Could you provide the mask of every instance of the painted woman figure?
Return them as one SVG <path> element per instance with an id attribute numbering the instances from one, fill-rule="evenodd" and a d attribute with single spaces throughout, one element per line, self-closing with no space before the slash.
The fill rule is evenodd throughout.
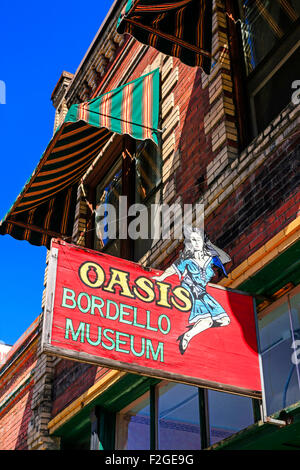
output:
<path id="1" fill-rule="evenodd" d="M 230 257 L 220 249 L 214 246 L 209 240 L 203 230 L 187 226 L 185 229 L 184 249 L 179 259 L 174 262 L 170 267 L 166 269 L 162 275 L 153 278 L 159 281 L 163 281 L 171 275 L 178 274 L 181 284 L 190 294 L 192 302 L 192 307 L 189 318 L 188 330 L 178 337 L 180 354 L 185 352 L 190 341 L 194 336 L 213 326 L 227 326 L 230 322 L 230 318 L 223 308 L 212 296 L 207 293 L 206 288 L 207 284 L 215 274 L 213 268 L 215 266 L 221 268 L 225 276 L 228 277 L 223 265 L 230 261 Z"/>

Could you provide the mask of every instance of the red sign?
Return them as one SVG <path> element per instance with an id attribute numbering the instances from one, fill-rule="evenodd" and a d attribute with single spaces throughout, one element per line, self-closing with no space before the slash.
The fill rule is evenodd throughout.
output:
<path id="1" fill-rule="evenodd" d="M 60 356 L 160 378 L 164 378 L 256 397 L 261 395 L 260 372 L 253 301 L 251 296 L 210 284 L 196 297 L 192 288 L 180 281 L 180 264 L 175 265 L 163 280 L 162 272 L 153 269 L 147 270 L 138 264 L 59 241 L 53 239 L 50 255 L 43 337 L 43 351 Z"/>

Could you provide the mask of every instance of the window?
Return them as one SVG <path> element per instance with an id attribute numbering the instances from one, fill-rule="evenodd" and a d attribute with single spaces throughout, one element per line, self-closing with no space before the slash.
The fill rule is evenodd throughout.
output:
<path id="1" fill-rule="evenodd" d="M 231 435 L 247 427 L 254 422 L 254 411 L 251 401 L 246 397 L 233 395 L 211 390 L 209 390 L 208 393 L 209 421 L 209 436 L 211 445 L 230 436 Z"/>
<path id="2" fill-rule="evenodd" d="M 163 450 L 181 450 L 200 449 L 201 443 L 198 388 L 182 384 L 165 383 L 158 387 L 158 449 Z"/>
<path id="3" fill-rule="evenodd" d="M 116 440 L 116 448 L 119 450 L 150 450 L 150 392 L 147 392 L 146 394 L 139 398 L 117 414 L 117 420 L 116 427 L 117 431 Z"/>
<path id="4" fill-rule="evenodd" d="M 96 200 L 97 204 L 102 203 L 104 206 L 104 210 L 107 205 L 111 205 L 115 210 L 115 215 L 111 213 L 113 220 L 109 220 L 107 224 L 104 225 L 105 234 L 108 230 L 108 223 L 110 222 L 115 225 L 115 237 L 109 238 L 109 236 L 101 236 L 101 240 L 99 237 L 97 232 L 95 230 L 94 239 L 94 249 L 98 250 L 102 249 L 107 253 L 116 256 L 120 256 L 120 240 L 118 236 L 117 225 L 117 221 L 119 218 L 119 197 L 122 193 L 122 170 L 121 159 L 119 158 L 116 164 L 111 169 L 106 178 L 96 186 Z M 103 216 L 107 217 L 107 211 Z"/>
<path id="5" fill-rule="evenodd" d="M 151 248 L 153 241 L 151 237 L 151 205 L 160 202 L 161 196 L 161 147 L 156 145 L 151 141 L 135 141 L 127 136 L 123 138 L 123 151 L 122 143 L 111 152 L 111 160 L 115 162 L 109 167 L 104 165 L 103 170 L 97 178 L 97 182 L 94 186 L 94 194 L 92 198 L 96 207 L 101 203 L 104 211 L 106 207 L 114 207 L 114 213 L 107 211 L 96 217 L 95 223 L 102 226 L 101 242 L 99 238 L 99 231 L 95 230 L 92 243 L 94 249 L 116 256 L 137 261 Z M 126 205 L 125 210 L 120 210 L 120 196 L 126 196 Z M 127 210 L 134 205 L 135 209 L 127 218 Z M 134 238 L 132 234 L 132 226 L 134 230 Z M 146 226 L 148 230 L 144 231 Z M 119 157 L 115 158 L 119 153 Z"/>
<path id="6" fill-rule="evenodd" d="M 268 415 L 281 410 L 290 405 L 300 400 L 300 372 L 299 368 L 300 356 L 298 352 L 300 348 L 300 289 L 297 288 L 271 306 L 261 312 L 259 322 L 260 345 L 261 349 L 264 383 L 266 399 L 266 410 Z"/>
<path id="7" fill-rule="evenodd" d="M 134 261 L 138 261 L 151 247 L 153 243 L 151 236 L 152 227 L 151 222 L 151 205 L 160 203 L 161 196 L 159 191 L 161 180 L 161 153 L 151 141 L 144 141 L 146 142 L 137 143 L 136 150 L 136 163 L 135 167 L 136 171 L 135 176 L 135 203 L 144 205 L 143 211 L 144 209 L 147 214 L 147 218 L 148 238 L 137 238 L 134 243 L 134 252 L 133 257 Z"/>
<path id="8" fill-rule="evenodd" d="M 293 80 L 299 79 L 296 65 L 300 59 L 300 4 L 298 0 L 245 0 L 240 2 L 241 31 L 247 79 L 247 85 L 252 115 L 252 125 L 253 137 L 263 131 L 267 126 L 288 104 L 291 100 Z"/>
<path id="9" fill-rule="evenodd" d="M 254 401 L 249 398 L 220 392 L 206 391 L 194 386 L 164 381 L 150 388 L 149 392 L 145 394 L 118 413 L 116 421 L 116 449 L 145 450 L 149 449 L 168 450 L 195 450 L 207 447 L 241 430 L 254 422 L 254 414 L 253 409 Z"/>

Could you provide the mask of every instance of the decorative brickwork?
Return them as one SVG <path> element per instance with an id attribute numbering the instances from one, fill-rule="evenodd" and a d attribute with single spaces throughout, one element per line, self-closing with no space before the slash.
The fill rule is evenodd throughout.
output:
<path id="1" fill-rule="evenodd" d="M 0 368 L 0 450 L 28 450 L 28 429 L 33 416 L 32 409 L 32 401 L 34 382 L 34 373 L 37 359 L 36 354 L 37 350 L 38 320 L 25 333 L 21 339 L 17 342 L 6 357 Z"/>
<path id="2" fill-rule="evenodd" d="M 68 89 L 65 96 L 68 108 L 74 103 L 81 101 L 85 101 L 94 97 L 95 93 L 98 94 L 97 90 L 100 84 L 104 79 L 116 57 L 120 52 L 121 46 L 125 44 L 125 39 L 123 35 L 119 35 L 116 31 L 116 22 L 121 9 L 121 4 L 115 8 L 115 12 L 113 16 L 107 20 L 105 30 L 100 28 L 96 36 L 79 67 L 74 77 L 72 87 Z"/>
<path id="3" fill-rule="evenodd" d="M 40 343 L 41 337 L 40 335 L 37 353 L 37 362 L 34 371 L 34 385 L 32 390 L 31 413 L 32 411 L 31 419 L 28 425 L 28 431 L 27 444 L 29 450 L 54 450 L 59 449 L 59 439 L 49 436 L 48 428 L 48 424 L 51 418 L 52 404 L 52 392 L 53 370 L 53 365 L 56 359 L 42 354 L 40 350 Z"/>
<path id="4" fill-rule="evenodd" d="M 54 127 L 54 133 L 57 128 L 63 121 L 68 111 L 68 107 L 65 98 L 65 93 L 68 88 L 73 77 L 73 74 L 64 71 L 61 76 L 51 96 L 51 99 L 56 110 L 55 114 Z"/>
<path id="5" fill-rule="evenodd" d="M 51 418 L 52 402 L 52 383 L 55 363 L 60 360 L 55 357 L 47 356 L 41 352 L 41 335 L 43 319 L 43 315 L 41 315 L 41 320 L 39 324 L 39 333 L 36 352 L 36 361 L 33 373 L 33 381 L 31 405 L 31 418 L 28 424 L 27 435 L 27 445 L 29 450 L 54 450 L 59 448 L 59 440 L 49 436 L 48 428 L 48 424 Z M 42 306 L 43 312 L 45 307 L 45 296 L 48 274 L 49 251 L 47 251 L 44 281 L 44 289 L 42 301 Z"/>

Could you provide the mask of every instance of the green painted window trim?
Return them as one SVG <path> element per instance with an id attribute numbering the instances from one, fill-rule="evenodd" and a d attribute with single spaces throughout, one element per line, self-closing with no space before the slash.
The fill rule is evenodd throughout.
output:
<path id="1" fill-rule="evenodd" d="M 238 286 L 239 289 L 251 294 L 255 296 L 257 305 L 263 302 L 265 298 L 269 298 L 288 283 L 291 282 L 296 286 L 300 283 L 300 241 L 295 243 L 288 249 L 269 263 L 257 273 Z"/>
<path id="2" fill-rule="evenodd" d="M 73 444 L 77 449 L 77 444 L 87 445 L 90 439 L 91 430 L 90 413 L 95 406 L 99 407 L 101 411 L 100 426 L 100 440 L 104 450 L 110 450 L 114 448 L 114 431 L 110 437 L 104 436 L 104 423 L 108 423 L 108 415 L 111 419 L 115 414 L 150 389 L 150 387 L 158 383 L 159 380 L 142 376 L 138 376 L 133 374 L 127 374 L 123 377 L 91 403 L 85 407 L 71 419 L 55 431 L 52 435 L 61 437 L 62 448 L 71 448 Z"/>

